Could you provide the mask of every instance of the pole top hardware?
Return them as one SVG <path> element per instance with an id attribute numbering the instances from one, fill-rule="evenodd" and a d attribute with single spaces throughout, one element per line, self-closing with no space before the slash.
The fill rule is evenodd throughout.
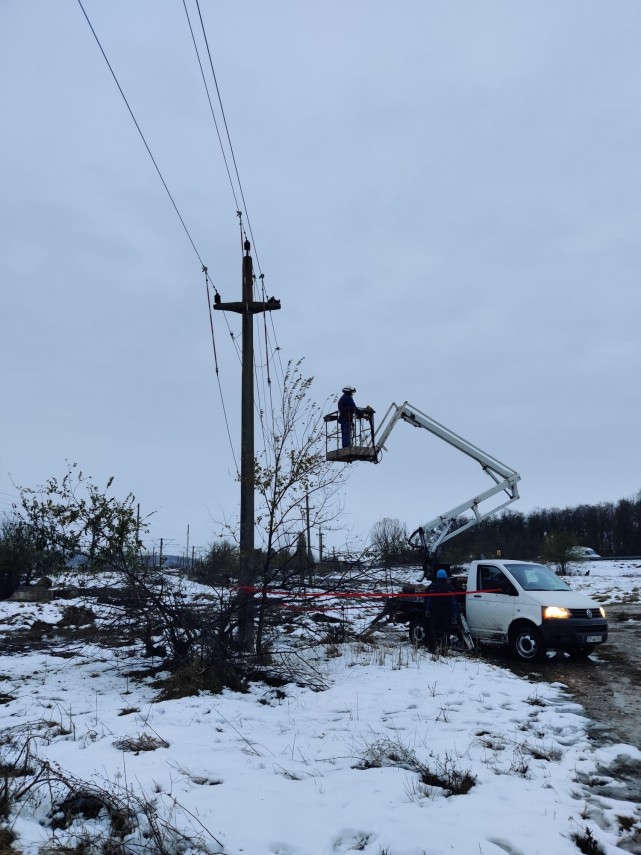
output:
<path id="1" fill-rule="evenodd" d="M 213 309 L 218 310 L 229 311 L 242 314 L 247 311 L 251 314 L 258 314 L 267 311 L 280 310 L 281 306 L 280 300 L 270 297 L 267 301 L 235 302 L 215 302 Z"/>

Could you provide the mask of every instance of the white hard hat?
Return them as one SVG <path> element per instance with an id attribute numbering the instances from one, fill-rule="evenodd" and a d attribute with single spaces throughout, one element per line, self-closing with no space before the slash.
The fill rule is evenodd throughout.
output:
<path id="1" fill-rule="evenodd" d="M 347 393 L 347 394 L 356 392 L 356 388 L 352 386 L 347 385 L 342 388 L 343 393 Z"/>

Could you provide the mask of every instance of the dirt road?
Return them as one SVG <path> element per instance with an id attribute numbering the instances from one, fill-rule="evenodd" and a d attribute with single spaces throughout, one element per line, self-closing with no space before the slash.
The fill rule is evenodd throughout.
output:
<path id="1" fill-rule="evenodd" d="M 506 658 L 503 663 L 516 673 L 529 679 L 564 683 L 576 701 L 582 705 L 591 721 L 590 734 L 596 745 L 610 745 L 624 743 L 641 749 L 641 704 L 639 700 L 641 681 L 641 611 L 638 605 L 617 607 L 609 616 L 609 639 L 587 661 L 576 660 L 563 656 L 555 656 L 539 666 L 534 667 L 520 664 Z M 621 757 L 614 765 L 598 770 L 604 774 L 603 782 L 589 781 L 593 793 L 641 803 L 641 763 Z M 631 837 L 629 852 L 641 852 L 641 832 Z M 609 778 L 614 778 L 618 785 L 613 787 Z"/>
<path id="2" fill-rule="evenodd" d="M 512 670 L 529 678 L 564 683 L 592 720 L 591 736 L 599 743 L 613 743 L 622 742 L 641 748 L 641 705 L 639 701 L 639 687 L 641 683 L 641 609 L 636 606 L 618 606 L 616 614 L 609 617 L 609 637 L 607 643 L 598 648 L 590 658 L 582 661 L 558 655 L 535 667 L 511 663 Z"/>

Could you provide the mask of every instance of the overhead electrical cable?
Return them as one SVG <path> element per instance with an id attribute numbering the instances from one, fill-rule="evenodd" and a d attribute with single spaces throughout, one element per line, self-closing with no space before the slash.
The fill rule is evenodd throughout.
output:
<path id="1" fill-rule="evenodd" d="M 214 331 L 212 304 L 212 297 L 209 286 L 210 282 L 207 270 L 205 267 L 205 274 L 206 292 L 208 307 L 213 348 L 215 365 L 215 371 L 219 388 L 225 424 L 236 471 L 239 475 L 239 468 L 231 435 L 220 379 Z"/>
<path id="2" fill-rule="evenodd" d="M 257 300 L 266 298 L 264 287 L 264 277 L 250 220 L 241 180 L 223 104 L 222 97 L 215 70 L 212 56 L 202 14 L 198 0 L 196 4 L 203 38 L 207 53 L 211 72 L 216 91 L 222 119 L 225 129 L 230 154 L 233 162 L 237 183 L 248 225 L 249 236 L 253 245 L 262 288 L 262 295 L 255 295 Z M 243 227 L 242 220 L 243 214 L 238 203 L 237 198 L 224 147 L 201 60 L 200 54 L 188 10 L 186 0 L 182 0 L 206 93 L 224 161 L 235 201 L 237 206 L 241 232 L 241 248 L 248 237 Z M 269 390 L 271 420 L 273 426 L 274 416 L 269 359 L 269 346 L 267 326 L 264 318 L 264 331 L 265 338 L 264 345 L 266 356 L 267 386 Z M 277 342 L 273 316 L 271 322 L 274 338 L 276 343 L 274 348 L 280 362 L 280 347 Z M 280 363 L 281 374 L 280 388 L 283 395 L 284 371 Z M 261 413 L 261 408 L 257 407 L 264 433 L 264 426 Z M 257 381 L 256 386 L 260 396 L 260 388 Z M 235 343 L 234 335 L 230 332 L 232 339 Z M 259 327 L 259 339 L 261 333 Z"/>
<path id="3" fill-rule="evenodd" d="M 113 78 L 146 149 L 167 194 L 196 255 L 201 265 L 202 271 L 205 275 L 210 313 L 211 313 L 211 302 L 209 291 L 210 283 L 216 295 L 218 291 L 208 275 L 208 270 L 198 250 L 165 180 L 154 156 L 120 84 L 113 68 L 81 1 L 77 0 L 83 14 Z M 215 349 L 215 340 L 213 324 L 213 319 L 210 315 L 210 325 L 215 356 L 216 372 L 223 411 L 228 436 L 236 470 L 238 473 L 238 465 L 230 432 L 218 367 L 217 355 Z M 234 339 L 234 342 L 239 358 L 238 347 Z"/>
<path id="4" fill-rule="evenodd" d="M 236 213 L 239 219 L 241 251 L 247 238 L 242 222 L 242 215 L 228 161 L 202 63 L 198 46 L 187 5 L 186 0 L 182 0 L 193 45 L 210 109 L 232 193 L 237 209 Z M 230 151 L 233 162 L 239 189 L 248 223 L 249 231 L 253 242 L 257 265 L 260 271 L 260 264 L 252 231 L 239 173 L 227 124 L 221 95 L 217 80 L 202 16 L 198 2 L 197 3 L 198 13 L 204 40 L 207 50 L 212 76 L 215 84 Z M 265 441 L 264 408 L 260 403 L 260 387 L 257 380 L 257 401 L 256 408 Z M 267 337 L 265 341 L 266 361 L 268 376 L 267 383 L 270 388 L 268 348 Z M 229 329 L 232 340 L 236 349 L 238 358 L 241 359 L 235 336 Z M 265 275 L 261 273 L 260 278 L 262 283 Z M 260 368 L 255 362 L 254 369 Z M 272 423 L 273 421 L 273 401 L 272 403 Z M 263 300 L 265 299 L 263 285 Z"/>
<path id="5" fill-rule="evenodd" d="M 185 0 L 183 0 L 183 4 L 191 36 L 200 70 L 216 131 L 232 192 L 237 210 L 240 207 L 237 198 L 232 176 L 229 167 L 222 138 L 220 132 L 204 71 L 191 21 Z"/>
<path id="6" fill-rule="evenodd" d="M 204 270 L 205 265 L 201 257 L 182 216 L 154 157 L 143 133 L 106 54 L 81 1 L 77 0 L 79 5 L 95 39 L 128 110 L 149 155 L 171 202 L 186 234 Z"/>
<path id="7" fill-rule="evenodd" d="M 267 383 L 270 388 L 271 384 L 270 367 L 268 345 L 268 333 L 266 319 L 267 313 L 263 308 L 263 321 L 265 345 L 265 351 Z M 267 298 L 264 285 L 264 274 L 260 274 L 261 290 L 260 296 L 264 306 L 265 305 Z"/>
<path id="8" fill-rule="evenodd" d="M 100 50 L 129 113 L 183 228 L 201 265 L 202 270 L 207 274 L 207 269 L 160 169 L 105 51 L 84 7 L 81 0 L 77 1 Z M 219 104 L 240 193 L 256 258 L 257 265 L 260 272 L 260 263 L 247 208 L 237 163 L 226 118 L 210 49 L 198 0 L 196 0 L 197 8 Z M 183 4 L 211 110 L 236 207 L 239 208 L 237 197 L 210 95 L 187 7 L 184 0 Z M 228 324 L 229 331 L 239 359 L 240 355 L 235 337 Z M 267 360 L 268 387 L 272 384 L 269 375 L 269 364 Z M 267 338 L 264 345 L 268 354 Z M 265 275 L 261 273 L 260 277 L 262 283 Z M 271 323 L 275 334 L 273 317 Z M 217 374 L 220 386 L 219 373 L 217 369 Z M 279 352 L 280 348 L 276 346 L 275 350 Z M 217 291 L 212 281 L 211 286 Z"/>
<path id="9" fill-rule="evenodd" d="M 230 151 L 238 184 L 239 191 L 242 201 L 253 246 L 257 264 L 259 271 L 261 270 L 256 243 L 253 234 L 250 220 L 234 151 L 222 101 L 222 99 L 214 67 L 213 61 L 201 12 L 199 0 L 195 0 L 201 25 L 201 27 L 216 91 Z"/>
<path id="10" fill-rule="evenodd" d="M 272 385 L 270 369 L 269 350 L 269 335 L 267 325 L 267 312 L 263 310 L 263 320 L 264 336 L 267 385 L 270 401 L 270 407 L 273 415 L 274 407 L 272 389 Z M 260 274 L 260 278 L 262 291 L 261 297 L 264 305 L 267 298 L 264 286 L 264 274 Z"/>

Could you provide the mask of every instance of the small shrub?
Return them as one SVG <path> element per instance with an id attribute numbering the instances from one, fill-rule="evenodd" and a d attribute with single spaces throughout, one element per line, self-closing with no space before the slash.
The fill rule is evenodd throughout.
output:
<path id="1" fill-rule="evenodd" d="M 12 847 L 15 837 L 6 827 L 8 818 L 17 808 L 23 811 L 27 800 L 41 807 L 44 799 L 50 803 L 47 814 L 50 837 L 38 848 L 39 855 L 122 855 L 126 852 L 139 852 L 148 855 L 176 855 L 180 853 L 204 853 L 212 850 L 205 844 L 205 835 L 220 847 L 215 851 L 223 851 L 223 845 L 203 825 L 200 831 L 181 832 L 174 823 L 174 814 L 186 810 L 173 799 L 173 809 L 167 817 L 159 813 L 157 801 L 111 782 L 82 781 L 59 767 L 39 759 L 32 751 L 32 740 L 20 732 L 20 739 L 5 735 L 0 746 L 4 763 L 26 773 L 25 777 L 4 777 L 4 785 L 0 779 L 0 796 L 4 797 L 4 825 L 0 819 L 0 855 L 21 855 L 20 849 Z M 148 736 L 136 740 L 136 747 L 142 750 L 150 744 Z"/>
<path id="2" fill-rule="evenodd" d="M 78 626 L 76 627 L 91 625 L 95 623 L 95 614 L 90 607 L 73 605 L 65 608 L 62 616 L 57 625 L 63 627 Z"/>
<path id="3" fill-rule="evenodd" d="M 573 835 L 573 838 L 577 846 L 584 855 L 605 855 L 605 852 L 594 837 L 590 829 L 587 826 L 583 832 Z"/>
<path id="4" fill-rule="evenodd" d="M 525 742 L 523 748 L 523 750 L 533 758 L 540 760 L 544 760 L 549 762 L 554 761 L 558 761 L 562 758 L 562 753 L 561 749 L 555 746 L 532 746 Z"/>
<path id="5" fill-rule="evenodd" d="M 423 786 L 437 788 L 443 790 L 446 796 L 466 794 L 475 785 L 476 777 L 468 770 L 462 770 L 457 767 L 454 757 L 446 753 L 443 759 L 435 755 L 430 755 L 428 762 L 422 762 L 417 758 L 415 753 L 400 742 L 383 738 L 368 746 L 359 765 L 354 768 L 362 769 L 377 768 L 385 766 L 396 766 L 417 773 Z M 421 790 L 421 795 L 428 795 L 429 791 Z"/>
<path id="6" fill-rule="evenodd" d="M 479 744 L 486 748 L 495 752 L 501 751 L 505 749 L 507 744 L 506 738 L 502 735 L 492 734 L 486 731 L 482 731 L 476 734 Z"/>
<path id="7" fill-rule="evenodd" d="M 462 795 L 468 793 L 476 782 L 476 778 L 469 770 L 461 770 L 455 767 L 451 759 L 447 755 L 444 762 L 435 757 L 436 772 L 426 765 L 421 768 L 420 777 L 422 785 L 441 788 L 449 795 Z"/>
<path id="8" fill-rule="evenodd" d="M 45 635 L 49 637 L 53 636 L 54 627 L 53 625 L 40 620 L 36 619 L 29 628 L 26 633 L 27 638 L 32 641 L 41 641 Z"/>
<path id="9" fill-rule="evenodd" d="M 331 643 L 326 646 L 325 650 L 325 654 L 327 658 L 337 658 L 341 656 L 341 651 L 337 644 Z"/>
<path id="10" fill-rule="evenodd" d="M 329 627 L 320 642 L 321 644 L 330 645 L 335 645 L 344 643 L 346 640 L 346 630 L 344 625 L 340 624 Z"/>
<path id="11" fill-rule="evenodd" d="M 240 692 L 247 692 L 247 682 L 244 676 L 231 664 L 212 665 L 208 667 L 196 662 L 190 662 L 181 665 L 165 679 L 155 682 L 154 687 L 161 689 L 158 701 L 171 700 L 196 695 L 203 691 L 219 694 L 226 688 Z"/>
<path id="12" fill-rule="evenodd" d="M 0 855 L 12 855 L 17 852 L 15 851 L 12 845 L 16 839 L 16 834 L 9 828 L 5 826 L 0 826 Z"/>
<path id="13" fill-rule="evenodd" d="M 618 814 L 616 818 L 618 824 L 621 831 L 629 832 L 635 827 L 636 821 L 634 817 L 619 815 Z"/>
<path id="14" fill-rule="evenodd" d="M 147 734 L 142 734 L 135 737 L 123 737 L 122 739 L 116 740 L 113 744 L 117 749 L 138 754 L 142 751 L 152 751 L 161 748 L 168 748 L 170 744 L 158 737 L 154 737 Z"/>
<path id="15" fill-rule="evenodd" d="M 519 751 L 515 751 L 510 768 L 510 772 L 518 775 L 524 778 L 527 778 L 529 774 L 529 758 L 527 758 Z"/>

